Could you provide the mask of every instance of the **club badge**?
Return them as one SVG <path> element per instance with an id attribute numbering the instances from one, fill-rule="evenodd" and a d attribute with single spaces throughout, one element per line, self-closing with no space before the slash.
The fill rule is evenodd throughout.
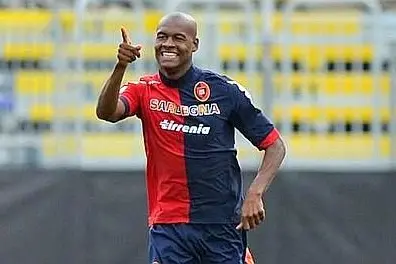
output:
<path id="1" fill-rule="evenodd" d="M 204 102 L 208 100 L 210 96 L 210 89 L 208 84 L 204 82 L 201 81 L 197 83 L 194 88 L 194 94 L 196 99 L 201 102 Z"/>

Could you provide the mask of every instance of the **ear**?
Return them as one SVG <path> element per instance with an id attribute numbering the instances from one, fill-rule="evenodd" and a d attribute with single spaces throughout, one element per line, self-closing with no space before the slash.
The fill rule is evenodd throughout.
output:
<path id="1" fill-rule="evenodd" d="M 198 38 L 194 38 L 196 39 L 193 41 L 194 47 L 193 45 L 193 50 L 191 51 L 196 52 L 198 50 L 199 46 L 199 39 Z"/>

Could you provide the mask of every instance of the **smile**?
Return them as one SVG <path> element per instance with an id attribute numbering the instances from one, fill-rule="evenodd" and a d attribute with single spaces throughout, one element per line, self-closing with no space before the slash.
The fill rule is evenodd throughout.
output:
<path id="1" fill-rule="evenodd" d="M 173 52 L 161 52 L 161 56 L 165 57 L 166 58 L 172 58 L 170 59 L 175 58 L 177 57 L 177 54 Z"/>

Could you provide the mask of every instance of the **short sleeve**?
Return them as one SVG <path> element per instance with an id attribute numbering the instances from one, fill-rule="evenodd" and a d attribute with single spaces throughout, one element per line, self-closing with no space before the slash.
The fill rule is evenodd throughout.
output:
<path id="1" fill-rule="evenodd" d="M 141 110 L 141 102 L 142 94 L 146 85 L 146 83 L 142 81 L 138 81 L 140 82 L 130 82 L 122 86 L 120 90 L 119 96 L 120 100 L 124 103 L 125 107 L 125 111 L 124 116 L 126 117 L 135 115 L 140 116 Z"/>
<path id="2" fill-rule="evenodd" d="M 280 136 L 279 131 L 275 128 L 273 123 L 266 117 L 262 111 L 253 104 L 251 96 L 247 90 L 240 84 L 234 81 L 228 81 L 231 91 L 233 108 L 230 117 L 232 123 L 250 142 L 260 150 L 264 150 L 274 143 Z"/>

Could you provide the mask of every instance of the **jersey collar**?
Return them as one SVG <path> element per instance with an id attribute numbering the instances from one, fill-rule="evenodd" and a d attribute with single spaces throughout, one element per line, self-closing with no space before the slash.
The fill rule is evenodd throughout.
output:
<path id="1" fill-rule="evenodd" d="M 166 85 L 170 87 L 178 88 L 182 88 L 183 87 L 187 84 L 191 82 L 195 79 L 195 75 L 198 71 L 197 66 L 196 68 L 193 64 L 189 69 L 183 76 L 176 80 L 173 80 L 168 78 L 163 74 L 159 71 L 159 75 L 162 82 Z"/>

